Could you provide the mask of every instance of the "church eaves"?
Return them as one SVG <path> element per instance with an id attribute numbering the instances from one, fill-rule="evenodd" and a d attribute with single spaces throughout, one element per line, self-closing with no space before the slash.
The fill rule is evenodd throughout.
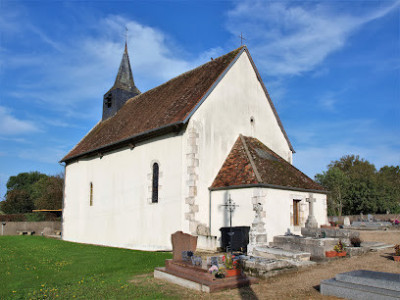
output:
<path id="1" fill-rule="evenodd" d="M 257 139 L 252 137 L 247 137 L 240 135 L 235 143 L 212 184 L 209 190 L 215 190 L 250 187 L 262 187 L 284 189 L 303 191 L 313 191 L 322 193 L 326 193 L 323 187 L 310 178 L 278 155 Z"/>
<path id="2" fill-rule="evenodd" d="M 143 140 L 172 132 L 180 131 L 187 123 L 192 115 L 205 100 L 226 73 L 244 51 L 247 53 L 262 85 L 282 131 L 292 152 L 293 149 L 279 118 L 247 49 L 244 45 L 237 49 L 178 76 L 159 86 L 128 100 L 114 115 L 100 122 L 60 161 L 67 163 L 85 156 L 91 156 L 109 151 L 134 144 Z"/>

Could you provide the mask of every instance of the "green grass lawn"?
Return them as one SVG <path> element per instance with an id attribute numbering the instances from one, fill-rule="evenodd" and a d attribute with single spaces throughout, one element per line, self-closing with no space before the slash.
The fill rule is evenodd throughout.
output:
<path id="1" fill-rule="evenodd" d="M 156 266 L 163 266 L 165 259 L 172 257 L 171 253 L 146 252 L 115 248 L 86 245 L 32 236 L 1 236 L 0 241 L 0 299 L 106 299 L 135 299 L 140 298 L 145 299 L 170 298 L 170 295 L 163 294 L 163 291 L 149 284 L 137 284 L 129 282 L 135 275 L 149 273 L 153 271 Z"/>

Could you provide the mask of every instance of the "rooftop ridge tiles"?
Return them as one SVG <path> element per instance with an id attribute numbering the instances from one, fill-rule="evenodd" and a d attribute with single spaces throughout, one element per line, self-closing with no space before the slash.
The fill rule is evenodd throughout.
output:
<path id="1" fill-rule="evenodd" d="M 248 148 L 245 140 L 242 134 L 240 134 L 240 139 L 242 143 L 245 150 L 245 152 L 250 163 L 252 167 L 256 177 L 258 181 L 258 183 L 261 183 L 262 181 L 262 179 L 259 173 L 255 164 L 254 160 L 253 160 Z"/>

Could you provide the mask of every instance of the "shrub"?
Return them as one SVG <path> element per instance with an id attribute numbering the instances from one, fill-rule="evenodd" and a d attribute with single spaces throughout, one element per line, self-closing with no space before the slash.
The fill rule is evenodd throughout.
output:
<path id="1" fill-rule="evenodd" d="M 0 215 L 0 221 L 5 222 L 21 222 L 26 221 L 26 216 L 23 214 L 7 214 L 3 215 Z"/>
<path id="2" fill-rule="evenodd" d="M 358 237 L 356 236 L 352 236 L 350 239 L 351 245 L 354 247 L 360 247 L 361 245 L 362 240 Z"/>
<path id="3" fill-rule="evenodd" d="M 395 256 L 400 256 L 400 244 L 396 244 L 394 247 L 395 251 Z"/>

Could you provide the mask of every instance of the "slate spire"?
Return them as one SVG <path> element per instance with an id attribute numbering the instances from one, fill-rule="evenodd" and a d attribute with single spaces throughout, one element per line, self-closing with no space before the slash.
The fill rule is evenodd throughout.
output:
<path id="1" fill-rule="evenodd" d="M 127 46 L 125 42 L 125 48 L 119 68 L 113 87 L 104 95 L 103 108 L 103 114 L 102 119 L 103 121 L 114 115 L 125 103 L 129 99 L 141 93 L 135 85 L 130 64 Z"/>

